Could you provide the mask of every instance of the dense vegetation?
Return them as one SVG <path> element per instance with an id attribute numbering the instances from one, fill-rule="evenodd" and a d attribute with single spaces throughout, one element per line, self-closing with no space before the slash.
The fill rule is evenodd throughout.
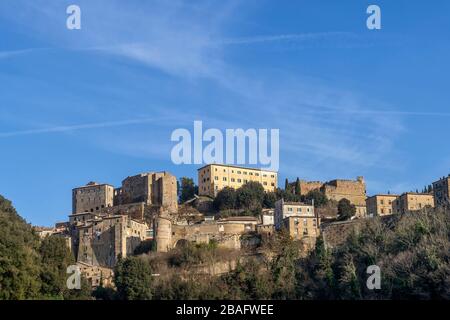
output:
<path id="1" fill-rule="evenodd" d="M 66 290 L 66 272 L 67 266 L 74 263 L 74 259 L 67 247 L 64 238 L 50 237 L 41 241 L 30 226 L 21 218 L 8 200 L 0 195 L 0 299 L 83 299 L 90 298 L 87 281 L 83 280 L 81 290 Z"/>
<path id="2" fill-rule="evenodd" d="M 360 221 L 358 226 L 345 240 L 343 244 L 331 249 L 319 237 L 315 250 L 306 255 L 302 254 L 301 246 L 282 231 L 262 242 L 257 254 L 249 255 L 245 253 L 234 254 L 219 248 L 213 241 L 208 245 L 187 244 L 162 256 L 153 252 L 121 259 L 114 270 L 116 289 L 99 287 L 92 295 L 98 299 L 324 299 L 450 299 L 450 211 L 427 209 L 421 212 Z M 50 237 L 40 240 L 29 225 L 18 215 L 9 201 L 0 196 L 0 299 L 92 299 L 85 279 L 81 290 L 66 290 L 66 267 L 74 261 L 62 238 Z M 233 271 L 217 276 L 195 271 L 197 267 L 223 261 L 238 261 Z M 381 271 L 381 288 L 373 290 L 367 288 L 367 266 L 378 265 Z M 349 208 L 344 204 L 342 210 Z"/>
<path id="3" fill-rule="evenodd" d="M 233 271 L 221 276 L 211 276 L 174 272 L 166 277 L 149 280 L 150 296 L 154 299 L 450 299 L 450 216 L 448 211 L 432 210 L 401 216 L 393 216 L 387 221 L 379 218 L 369 219 L 359 228 L 349 235 L 344 244 L 334 249 L 326 248 L 322 239 L 318 240 L 315 250 L 305 257 L 301 257 L 298 245 L 282 232 L 261 247 L 268 254 L 242 260 Z M 366 284 L 368 278 L 367 269 L 369 265 L 378 265 L 381 271 L 381 289 L 369 290 Z M 184 266 L 201 262 L 202 248 L 193 249 L 190 244 L 180 253 Z M 133 273 L 127 274 L 117 268 L 115 276 L 136 278 L 128 283 L 137 287 L 132 292 L 141 290 L 142 284 L 138 281 L 144 274 Z M 151 269 L 155 268 L 147 257 L 143 256 L 137 259 Z M 215 250 L 204 246 L 204 250 Z"/>
<path id="4" fill-rule="evenodd" d="M 328 204 L 328 200 L 324 194 L 317 190 L 312 191 L 302 197 L 299 193 L 299 190 L 293 188 L 281 189 L 277 189 L 273 192 L 265 192 L 263 186 L 257 182 L 249 181 L 236 190 L 230 187 L 226 187 L 219 191 L 213 202 L 214 209 L 222 215 L 259 215 L 263 208 L 275 208 L 275 202 L 281 199 L 288 201 L 305 202 L 309 203 L 314 202 L 315 207 L 321 207 Z"/>

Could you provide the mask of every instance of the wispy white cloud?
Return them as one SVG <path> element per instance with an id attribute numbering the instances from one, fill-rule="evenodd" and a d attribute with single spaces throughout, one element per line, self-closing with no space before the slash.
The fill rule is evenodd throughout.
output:
<path id="1" fill-rule="evenodd" d="M 81 31 L 76 37 L 70 36 L 64 28 L 57 28 L 50 34 L 41 31 L 41 36 L 60 46 L 102 54 L 118 56 L 140 64 L 145 67 L 160 71 L 179 80 L 181 84 L 192 83 L 201 86 L 203 79 L 224 97 L 224 106 L 220 111 L 213 107 L 200 106 L 189 111 L 202 115 L 201 120 L 220 117 L 222 124 L 231 127 L 279 128 L 282 136 L 281 148 L 290 162 L 298 163 L 304 173 L 314 170 L 318 162 L 323 166 L 323 171 L 339 168 L 377 166 L 388 163 L 386 156 L 391 154 L 394 141 L 402 131 L 401 119 L 393 119 L 394 111 L 376 111 L 377 106 L 372 104 L 370 110 L 365 104 L 372 97 L 361 97 L 352 92 L 347 92 L 334 83 L 327 85 L 325 81 L 318 79 L 310 81 L 285 69 L 275 74 L 264 74 L 266 70 L 250 73 L 242 65 L 234 65 L 225 58 L 227 51 L 239 45 L 266 44 L 291 41 L 342 41 L 346 42 L 356 36 L 346 32 L 329 32 L 268 35 L 238 38 L 225 37 L 224 27 L 228 23 L 232 23 L 235 3 L 231 7 L 224 2 L 215 2 L 216 7 L 212 11 L 208 2 L 188 2 L 176 1 L 170 2 L 156 1 L 143 5 L 144 9 L 119 1 L 98 2 L 84 2 L 81 8 L 89 8 L 90 15 L 100 17 L 93 23 L 85 20 Z M 129 125 L 134 122 L 123 121 L 119 123 L 91 124 L 68 127 L 58 127 L 3 133 L 0 137 L 48 132 L 56 132 L 122 125 Z M 58 6 L 45 6 L 44 17 L 53 25 L 60 15 Z M 178 113 L 181 118 L 188 116 L 185 105 L 173 107 L 173 112 Z M 126 153 L 133 152 L 126 146 Z M 33 10 L 40 10 L 36 4 Z"/>
<path id="2" fill-rule="evenodd" d="M 211 43 L 218 45 L 232 45 L 253 44 L 274 42 L 295 41 L 303 41 L 320 40 L 324 40 L 332 38 L 340 38 L 344 40 L 351 38 L 353 39 L 357 38 L 355 34 L 350 32 L 318 32 L 314 33 L 285 34 L 265 35 L 237 38 L 222 39 Z"/>
<path id="3" fill-rule="evenodd" d="M 116 121 L 105 122 L 73 125 L 59 126 L 55 126 L 36 129 L 22 130 L 6 132 L 0 132 L 0 138 L 5 138 L 10 137 L 41 134 L 52 133 L 59 133 L 73 131 L 102 128 L 114 127 L 148 123 L 155 122 L 161 123 L 161 122 L 169 119 L 164 119 L 152 117 L 153 118 L 145 118 Z"/>
<path id="4" fill-rule="evenodd" d="M 22 55 L 29 54 L 45 50 L 50 50 L 47 48 L 29 48 L 27 49 L 16 50 L 4 51 L 0 51 L 0 59 L 8 58 Z"/>

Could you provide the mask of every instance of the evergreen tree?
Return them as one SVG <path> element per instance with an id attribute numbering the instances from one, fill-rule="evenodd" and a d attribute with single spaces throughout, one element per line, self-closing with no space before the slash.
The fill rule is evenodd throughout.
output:
<path id="1" fill-rule="evenodd" d="M 301 191 L 300 180 L 297 176 L 297 178 L 295 186 L 295 194 L 300 195 Z"/>

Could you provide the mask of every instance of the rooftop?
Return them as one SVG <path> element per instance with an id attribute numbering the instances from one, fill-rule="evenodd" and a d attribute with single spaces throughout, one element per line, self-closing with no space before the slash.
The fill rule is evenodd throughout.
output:
<path id="1" fill-rule="evenodd" d="M 228 167 L 241 169 L 250 170 L 262 171 L 276 173 L 277 175 L 277 171 L 270 170 L 259 168 L 255 168 L 239 166 L 234 165 L 220 164 L 212 163 L 214 164 L 208 164 L 197 169 L 198 171 L 209 166 L 215 166 Z"/>

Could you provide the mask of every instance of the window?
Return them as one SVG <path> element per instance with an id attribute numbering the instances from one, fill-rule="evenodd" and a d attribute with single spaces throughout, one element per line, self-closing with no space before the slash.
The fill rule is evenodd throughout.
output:
<path id="1" fill-rule="evenodd" d="M 240 184 L 242 180 L 240 179 L 237 180 Z"/>
<path id="2" fill-rule="evenodd" d="M 215 180 L 219 180 L 218 177 L 219 176 L 215 176 L 214 178 Z"/>
<path id="3" fill-rule="evenodd" d="M 235 178 L 231 178 L 231 182 L 235 182 Z"/>
<path id="4" fill-rule="evenodd" d="M 267 182 L 263 182 L 263 185 L 267 185 Z"/>
<path id="5" fill-rule="evenodd" d="M 302 208 L 297 208 L 297 212 L 302 212 Z"/>
<path id="6" fill-rule="evenodd" d="M 223 181 L 227 181 L 227 178 L 225 177 L 223 177 Z"/>

